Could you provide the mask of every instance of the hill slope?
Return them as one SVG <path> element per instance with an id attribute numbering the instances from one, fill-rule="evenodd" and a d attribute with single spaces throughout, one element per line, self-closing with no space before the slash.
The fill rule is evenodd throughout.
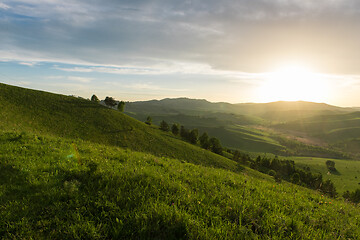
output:
<path id="1" fill-rule="evenodd" d="M 279 184 L 269 177 L 248 169 L 239 174 L 223 169 L 212 168 L 196 165 L 173 159 L 154 156 L 90 142 L 9 132 L 0 133 L 0 231 L 0 238 L 5 239 L 360 239 L 359 208 L 345 202 L 327 198 L 314 191 L 284 182 Z"/>
<path id="2" fill-rule="evenodd" d="M 199 164 L 233 169 L 237 168 L 235 162 L 180 140 L 171 135 L 149 126 L 113 109 L 110 109 L 101 105 L 84 99 L 21 88 L 0 84 L 0 130 L 11 130 L 31 132 L 43 135 L 50 135 L 75 139 L 81 139 L 99 143 L 124 147 L 134 150 L 151 153 L 160 156 L 172 157 Z"/>
<path id="3" fill-rule="evenodd" d="M 13 87 L 0 84 L 0 118 L 0 180 L 0 238 L 5 239 L 196 239 L 257 239 L 261 238 L 282 239 L 288 238 L 297 239 L 360 239 L 359 208 L 339 200 L 329 199 L 314 191 L 284 182 L 280 184 L 274 182 L 273 178 L 245 168 L 242 172 L 234 171 L 235 163 L 216 155 L 201 150 L 115 111 L 91 102 L 70 97 Z M 171 154 L 183 160 L 159 156 L 163 154 Z M 154 154 L 136 152 L 130 149 L 137 149 Z M 117 146 L 127 144 L 125 149 Z"/>

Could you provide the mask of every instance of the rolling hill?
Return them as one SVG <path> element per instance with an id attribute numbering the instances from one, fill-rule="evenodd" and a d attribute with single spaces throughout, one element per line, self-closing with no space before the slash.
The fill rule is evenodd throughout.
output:
<path id="1" fill-rule="evenodd" d="M 316 138 L 329 145 L 341 150 L 346 151 L 357 154 L 360 153 L 360 147 L 359 143 L 360 133 L 360 112 L 353 112 L 351 113 L 331 115 L 324 115 L 287 122 L 288 123 L 277 124 L 273 126 L 276 129 L 283 131 L 296 131 L 314 138 Z"/>
<path id="2" fill-rule="evenodd" d="M 147 116 L 151 116 L 156 124 L 163 120 L 171 124 L 176 123 L 183 125 L 187 128 L 197 128 L 201 132 L 205 132 L 219 139 L 225 147 L 246 151 L 261 153 L 271 153 L 279 155 L 285 155 L 294 154 L 302 156 L 344 157 L 347 154 L 342 154 L 340 149 L 328 151 L 326 144 L 318 144 L 319 141 L 307 141 L 307 138 L 299 138 L 299 122 L 312 118 L 319 119 L 330 115 L 334 117 L 345 115 L 353 115 L 351 108 L 342 108 L 322 103 L 302 102 L 303 101 L 293 102 L 253 103 L 236 104 L 222 103 L 213 103 L 203 100 L 181 98 L 177 99 L 169 99 L 134 102 L 130 102 L 126 104 L 125 113 L 141 121 L 145 121 Z M 292 130 L 290 135 L 288 130 L 286 137 L 276 131 L 281 128 L 277 126 L 288 126 Z M 292 140 L 285 140 L 289 134 Z M 315 142 L 317 146 L 313 147 L 308 147 L 308 145 L 313 145 Z M 355 121 L 353 125 L 359 125 Z M 319 130 L 317 125 L 314 129 Z"/>
<path id="3" fill-rule="evenodd" d="M 0 129 L 8 130 L 12 129 L 19 132 L 23 131 L 43 135 L 49 135 L 74 139 L 81 139 L 99 143 L 127 148 L 133 150 L 151 153 L 155 155 L 162 156 L 172 157 L 196 163 L 209 165 L 231 169 L 235 169 L 235 163 L 225 158 L 212 153 L 175 138 L 172 134 L 165 133 L 149 126 L 115 110 L 103 106 L 97 103 L 86 100 L 73 97 L 32 90 L 0 84 L 0 119 Z"/>
<path id="4" fill-rule="evenodd" d="M 340 199 L 331 199 L 316 192 L 287 182 L 278 183 L 271 177 L 247 168 L 241 168 L 234 162 L 191 145 L 116 111 L 86 100 L 0 84 L 0 215 L 0 238 L 7 239 L 199 239 L 360 239 L 359 208 Z"/>

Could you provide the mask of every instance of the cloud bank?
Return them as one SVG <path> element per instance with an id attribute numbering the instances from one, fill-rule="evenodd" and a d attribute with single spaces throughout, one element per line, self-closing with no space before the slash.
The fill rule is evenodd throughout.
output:
<path id="1" fill-rule="evenodd" d="M 358 74 L 360 62 L 357 51 L 360 47 L 360 2 L 355 0 L 320 0 L 316 1 L 304 0 L 226 0 L 222 1 L 208 0 L 191 1 L 141 0 L 27 0 L 5 0 L 0 2 L 0 50 L 2 59 L 25 61 L 48 61 L 68 63 L 120 66 L 132 66 L 143 69 L 147 67 L 155 69 L 158 64 L 188 63 L 205 65 L 214 70 L 249 72 L 254 73 L 268 71 L 278 64 L 290 61 L 304 62 L 323 72 L 343 74 Z"/>

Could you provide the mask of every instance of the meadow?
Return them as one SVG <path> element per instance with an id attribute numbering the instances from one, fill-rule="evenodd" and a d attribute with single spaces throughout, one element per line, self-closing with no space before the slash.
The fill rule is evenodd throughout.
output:
<path id="1" fill-rule="evenodd" d="M 5 239 L 360 239 L 360 210 L 358 205 L 349 203 L 340 198 L 334 199 L 315 191 L 283 181 L 277 183 L 273 177 L 258 172 L 231 160 L 183 141 L 169 133 L 159 130 L 157 126 L 149 126 L 120 112 L 83 99 L 14 87 L 0 84 L 0 178 L 0 238 Z M 245 133 L 250 134 L 246 129 L 239 129 Z M 339 172 L 343 171 L 339 164 Z"/>
<path id="2" fill-rule="evenodd" d="M 290 157 L 291 160 L 295 161 L 296 165 L 300 167 L 309 167 L 313 171 L 321 173 L 323 175 L 323 179 L 330 179 L 334 184 L 338 192 L 341 194 L 347 190 L 352 191 L 356 190 L 356 189 L 360 188 L 360 161 L 349 160 L 333 159 L 324 158 L 308 157 Z M 336 173 L 330 173 L 325 165 L 328 160 L 335 162 L 335 166 L 338 172 Z"/>
<path id="3" fill-rule="evenodd" d="M 31 134 L 2 131 L 0 135 L 1 186 L 0 191 L 0 238 L 5 239 L 140 239 L 309 239 L 358 239 L 360 235 L 360 208 L 343 201 L 329 198 L 314 191 L 284 182 L 279 184 L 270 177 L 248 169 L 238 173 L 227 170 L 196 165 L 183 161 L 90 142 L 81 140 L 68 140 L 61 138 L 40 136 Z"/>

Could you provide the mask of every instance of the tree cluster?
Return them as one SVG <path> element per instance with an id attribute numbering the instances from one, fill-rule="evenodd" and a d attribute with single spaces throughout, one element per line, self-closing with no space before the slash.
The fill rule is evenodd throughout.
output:
<path id="1" fill-rule="evenodd" d="M 240 163 L 248 165 L 253 169 L 254 169 L 267 174 L 273 176 L 276 182 L 281 182 L 282 179 L 293 183 L 299 185 L 309 188 L 319 190 L 324 193 L 332 197 L 336 197 L 337 195 L 336 189 L 333 183 L 329 180 L 323 181 L 322 175 L 319 173 L 314 173 L 295 167 L 294 161 L 288 160 L 281 160 L 276 156 L 272 158 L 258 156 L 254 161 L 249 155 L 242 153 L 238 151 L 234 151 L 233 156 L 233 160 Z"/>
<path id="2" fill-rule="evenodd" d="M 345 199 L 354 203 L 360 203 L 360 189 L 357 189 L 353 192 L 351 192 L 347 190 L 348 191 L 344 192 L 343 196 Z"/>
<path id="3" fill-rule="evenodd" d="M 114 98 L 110 97 L 107 96 L 104 101 L 107 106 L 114 107 L 116 104 L 116 102 Z"/>
<path id="4" fill-rule="evenodd" d="M 124 101 L 120 101 L 118 102 L 112 97 L 107 96 L 104 101 L 105 104 L 110 107 L 115 107 L 117 104 L 117 109 L 121 112 L 123 112 L 125 107 L 125 103 Z M 91 101 L 98 102 L 99 102 L 98 96 L 94 95 L 91 97 Z"/>
<path id="5" fill-rule="evenodd" d="M 199 143 L 201 147 L 207 150 L 209 150 L 217 154 L 223 155 L 222 154 L 223 149 L 220 142 L 218 138 L 212 137 L 210 138 L 206 132 L 204 132 L 199 138 L 199 133 L 198 129 L 193 129 L 189 130 L 184 127 L 185 126 L 180 126 L 180 129 L 178 124 L 174 123 L 171 128 L 171 131 L 175 136 L 180 135 L 181 138 L 193 144 L 197 144 Z M 168 124 L 163 119 L 160 123 L 160 129 L 164 131 L 170 131 L 170 128 Z"/>
<path id="6" fill-rule="evenodd" d="M 327 160 L 326 163 L 326 165 L 329 171 L 332 172 L 337 172 L 337 169 L 335 167 L 335 162 L 331 160 Z"/>

